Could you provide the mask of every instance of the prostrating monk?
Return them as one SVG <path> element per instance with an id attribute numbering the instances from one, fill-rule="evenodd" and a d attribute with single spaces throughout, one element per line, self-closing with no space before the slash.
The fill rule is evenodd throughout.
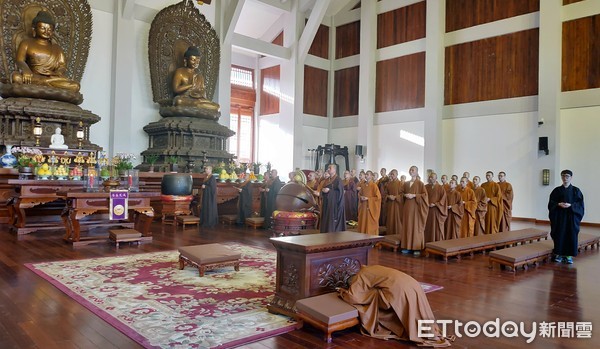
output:
<path id="1" fill-rule="evenodd" d="M 443 187 L 446 192 L 446 193 L 450 191 L 450 183 L 449 185 L 447 174 L 446 176 L 445 174 L 441 176 L 441 182 Z"/>
<path id="2" fill-rule="evenodd" d="M 344 190 L 344 197 L 345 217 L 346 221 L 358 221 L 358 192 L 356 188 L 356 182 L 352 178 L 350 172 L 346 170 L 344 173 L 344 178 L 343 182 Z"/>
<path id="3" fill-rule="evenodd" d="M 485 217 L 487 210 L 487 199 L 485 191 L 481 186 L 481 180 L 479 176 L 474 176 L 473 179 L 475 197 L 477 204 L 477 208 L 476 212 L 474 232 L 474 236 L 477 236 L 485 234 Z"/>
<path id="4" fill-rule="evenodd" d="M 551 230 L 550 234 L 554 243 L 554 247 L 553 252 L 555 261 L 570 264 L 574 263 L 572 257 L 578 255 L 578 237 L 581 221 L 584 215 L 584 198 L 580 189 L 571 185 L 572 171 L 564 169 L 561 173 L 562 185 L 556 188 L 551 192 L 548 205 L 550 224 L 551 222 Z"/>
<path id="5" fill-rule="evenodd" d="M 398 171 L 394 168 L 389 174 L 389 180 L 386 186 L 387 196 L 386 194 L 387 207 L 386 234 L 391 235 L 400 234 L 402 229 L 402 204 L 403 202 L 402 197 L 403 183 L 398 180 Z"/>
<path id="6" fill-rule="evenodd" d="M 502 195 L 500 187 L 497 183 L 493 181 L 493 172 L 489 170 L 486 174 L 486 178 L 487 182 L 481 185 L 484 189 L 486 193 L 488 206 L 485 220 L 486 222 L 486 229 L 485 227 L 486 234 L 494 234 L 499 232 L 499 225 L 502 213 Z"/>
<path id="7" fill-rule="evenodd" d="M 373 235 L 379 235 L 379 218 L 381 207 L 381 197 L 379 189 L 373 180 L 373 171 L 366 171 L 366 180 L 358 194 L 359 195 L 358 220 L 358 232 Z"/>
<path id="8" fill-rule="evenodd" d="M 445 224 L 445 229 L 446 239 L 456 239 L 460 237 L 460 231 L 461 223 L 464 212 L 464 207 L 462 198 L 461 193 L 456 190 L 457 183 L 453 178 L 450 183 L 450 190 L 447 194 L 448 214 Z"/>
<path id="9" fill-rule="evenodd" d="M 426 189 L 424 183 L 418 179 L 418 167 L 412 166 L 409 170 L 409 174 L 412 179 L 404 184 L 403 193 L 403 203 L 404 201 L 402 224 L 401 243 L 402 253 L 408 253 L 412 252 L 416 255 L 420 255 L 420 250 L 424 249 L 424 231 L 429 209 L 429 203 Z"/>
<path id="10" fill-rule="evenodd" d="M 477 203 L 475 197 L 474 191 L 468 187 L 468 179 L 464 176 L 461 180 L 461 188 L 462 186 L 461 199 L 463 204 L 464 210 L 463 216 L 461 222 L 460 238 L 468 237 L 472 237 L 474 233 L 474 228 L 476 216 Z"/>
<path id="11" fill-rule="evenodd" d="M 501 171 L 498 175 L 499 180 L 498 184 L 500 187 L 502 194 L 503 209 L 499 226 L 499 232 L 510 231 L 510 227 L 512 216 L 512 204 L 514 196 L 513 191 L 512 185 L 506 181 L 506 176 L 505 172 Z"/>
<path id="12" fill-rule="evenodd" d="M 218 222 L 217 194 L 216 193 L 217 187 L 216 178 L 212 174 L 212 166 L 207 166 L 205 169 L 206 178 L 202 185 L 202 202 L 200 218 L 200 222 L 202 227 L 214 227 Z"/>
<path id="13" fill-rule="evenodd" d="M 276 208 L 275 204 L 276 202 L 276 198 L 283 184 L 278 175 L 278 171 L 275 169 L 271 169 L 270 176 L 270 183 L 266 190 L 266 198 L 267 202 L 263 226 L 268 229 L 271 228 L 273 219 L 272 215 Z"/>
<path id="14" fill-rule="evenodd" d="M 387 197 L 386 188 L 389 179 L 386 168 L 381 168 L 380 171 L 381 178 L 377 180 L 377 185 L 379 189 L 382 198 Z M 379 226 L 386 226 L 387 204 L 386 200 L 381 200 L 381 208 L 380 212 L 381 212 L 379 220 Z"/>
<path id="15" fill-rule="evenodd" d="M 18 71 L 13 72 L 11 76 L 11 82 L 14 84 L 30 84 L 54 87 L 59 88 L 73 92 L 78 92 L 80 88 L 79 83 L 69 79 L 64 76 L 67 67 L 64 53 L 60 46 L 52 42 L 52 38 L 54 34 L 55 22 L 50 13 L 40 10 L 32 21 L 33 38 L 27 38 L 22 40 L 17 49 L 15 60 Z"/>
<path id="16" fill-rule="evenodd" d="M 344 231 L 346 227 L 345 222 L 345 213 L 343 193 L 343 185 L 342 181 L 337 174 L 336 166 L 334 164 L 330 164 L 327 171 L 330 177 L 326 181 L 321 190 L 322 202 L 322 217 L 320 229 L 320 233 Z"/>
<path id="17" fill-rule="evenodd" d="M 342 288 L 338 289 L 341 298 L 346 302 L 354 306 L 358 311 L 361 324 L 361 333 L 379 339 L 397 339 L 415 342 L 419 345 L 441 347 L 450 346 L 449 341 L 442 337 L 440 330 L 433 322 L 431 332 L 426 333 L 427 337 L 423 338 L 419 337 L 418 324 L 420 320 L 436 320 L 421 285 L 412 277 L 398 270 L 379 265 L 361 266 L 360 271 L 350 279 L 350 284 L 347 290 Z"/>
<path id="18" fill-rule="evenodd" d="M 201 54 L 199 48 L 191 45 L 184 54 L 184 66 L 175 70 L 172 81 L 172 88 L 175 95 L 173 102 L 173 106 L 191 107 L 195 108 L 213 110 L 220 110 L 219 105 L 207 99 L 205 87 L 204 78 L 202 74 L 198 68 L 201 60 Z"/>
<path id="19" fill-rule="evenodd" d="M 428 176 L 428 184 L 425 186 L 428 194 L 429 208 L 425 230 L 425 243 L 435 241 L 445 240 L 444 225 L 448 213 L 447 202 L 447 195 L 442 185 L 437 182 L 437 174 L 433 172 Z"/>
<path id="20" fill-rule="evenodd" d="M 239 192 L 238 207 L 238 217 L 236 222 L 239 226 L 245 224 L 246 218 L 252 217 L 252 194 L 250 190 L 250 180 L 248 176 L 245 181 L 239 184 L 236 188 Z"/>

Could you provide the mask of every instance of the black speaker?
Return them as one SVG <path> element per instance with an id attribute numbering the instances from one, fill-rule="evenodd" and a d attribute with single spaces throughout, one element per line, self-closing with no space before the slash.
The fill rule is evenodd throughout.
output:
<path id="1" fill-rule="evenodd" d="M 363 156 L 363 146 L 361 145 L 356 145 L 355 148 L 355 155 L 359 156 Z"/>
<path id="2" fill-rule="evenodd" d="M 544 151 L 547 156 L 549 154 L 548 141 L 548 137 L 539 137 L 538 146 L 538 151 Z"/>

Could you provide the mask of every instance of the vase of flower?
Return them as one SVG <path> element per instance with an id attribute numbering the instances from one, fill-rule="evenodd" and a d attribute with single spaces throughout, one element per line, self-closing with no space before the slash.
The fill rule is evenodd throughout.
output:
<path id="1" fill-rule="evenodd" d="M 17 164 L 17 158 L 12 154 L 10 145 L 6 145 L 6 153 L 0 157 L 1 164 L 3 168 L 14 168 Z"/>

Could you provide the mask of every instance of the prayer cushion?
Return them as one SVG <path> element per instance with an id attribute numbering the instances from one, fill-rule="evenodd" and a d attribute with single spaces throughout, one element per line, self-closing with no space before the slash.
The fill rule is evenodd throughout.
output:
<path id="1" fill-rule="evenodd" d="M 134 229 L 112 229 L 110 230 L 109 231 L 109 238 L 114 241 L 119 241 L 125 239 L 131 239 L 140 238 L 142 234 L 138 231 Z"/>
<path id="2" fill-rule="evenodd" d="M 358 317 L 358 313 L 356 308 L 339 298 L 336 292 L 329 293 L 299 300 L 294 304 L 300 313 L 305 313 L 322 322 L 329 325 L 333 324 Z"/>
<path id="3" fill-rule="evenodd" d="M 179 253 L 183 256 L 199 265 L 211 264 L 241 259 L 241 254 L 232 250 L 224 245 L 218 244 L 205 244 L 203 245 L 185 246 L 179 248 Z"/>

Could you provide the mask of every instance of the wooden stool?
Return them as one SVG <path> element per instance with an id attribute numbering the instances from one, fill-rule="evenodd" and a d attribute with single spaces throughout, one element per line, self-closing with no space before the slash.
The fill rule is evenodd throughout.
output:
<path id="1" fill-rule="evenodd" d="M 222 224 L 233 225 L 235 225 L 237 220 L 238 215 L 221 215 L 223 216 L 219 216 L 219 219 Z"/>
<path id="2" fill-rule="evenodd" d="M 200 277 L 204 276 L 206 270 L 210 270 L 229 266 L 233 266 L 235 271 L 239 271 L 239 266 L 241 255 L 240 253 L 236 252 L 225 246 L 220 244 L 205 244 L 203 245 L 185 246 L 179 248 L 179 269 L 183 270 L 186 264 L 198 268 Z"/>
<path id="3" fill-rule="evenodd" d="M 200 218 L 196 216 L 190 215 L 179 215 L 181 216 L 176 216 L 175 223 L 175 228 L 177 228 L 177 224 L 181 224 L 184 230 L 187 224 L 193 224 L 197 225 L 198 229 L 200 226 Z"/>
<path id="4" fill-rule="evenodd" d="M 332 339 L 331 336 L 333 332 L 349 328 L 359 324 L 358 311 L 351 305 L 343 301 L 336 292 L 329 293 L 300 300 L 295 303 L 299 319 L 310 324 L 316 328 L 325 332 L 325 341 L 330 343 Z"/>
<path id="5" fill-rule="evenodd" d="M 120 242 L 135 242 L 139 245 L 140 241 L 142 237 L 141 233 L 134 229 L 110 229 L 109 232 L 109 239 L 115 243 L 118 249 Z"/>
<path id="6" fill-rule="evenodd" d="M 385 235 L 383 236 L 383 240 L 379 242 L 376 244 L 379 249 L 383 246 L 391 248 L 393 252 L 397 252 L 397 251 L 400 246 L 400 238 L 401 238 L 400 234 L 395 234 L 391 235 Z"/>
<path id="7" fill-rule="evenodd" d="M 264 223 L 264 217 L 249 217 L 251 218 L 246 218 L 245 223 L 248 227 L 252 227 L 255 229 L 259 228 L 257 227 L 262 227 Z"/>

